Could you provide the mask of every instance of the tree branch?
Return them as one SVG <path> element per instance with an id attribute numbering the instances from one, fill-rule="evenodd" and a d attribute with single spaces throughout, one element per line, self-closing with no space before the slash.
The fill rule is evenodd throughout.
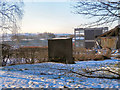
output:
<path id="1" fill-rule="evenodd" d="M 120 19 L 120 16 L 118 12 L 119 9 L 120 11 L 120 6 L 119 8 L 120 2 L 114 2 L 99 0 L 95 0 L 94 2 L 90 0 L 85 1 L 81 0 L 79 0 L 74 7 L 76 11 L 75 10 L 76 14 L 78 14 L 91 17 L 92 18 L 97 17 L 100 19 L 98 20 L 97 21 L 86 24 L 84 24 L 84 26 L 89 24 L 89 26 L 97 26 L 105 24 L 105 23 L 110 24 L 118 20 L 119 17 Z M 91 23 L 93 24 L 94 22 L 94 25 L 91 25 Z M 102 18 L 99 18 L 100 17 Z M 103 18 L 105 19 L 102 19 Z"/>
<path id="2" fill-rule="evenodd" d="M 90 73 L 98 71 L 107 71 L 114 74 L 118 75 L 118 77 L 112 76 L 114 77 L 101 76 L 96 76 L 88 75 L 81 73 L 75 72 L 71 70 L 65 69 L 56 69 L 59 70 L 65 70 L 71 73 L 77 74 L 81 76 L 83 76 L 89 78 L 100 78 L 105 79 L 103 78 L 108 79 L 120 79 L 120 74 L 117 73 L 109 70 L 100 69 L 102 70 L 98 69 L 100 70 L 89 71 L 87 69 L 85 73 Z"/>

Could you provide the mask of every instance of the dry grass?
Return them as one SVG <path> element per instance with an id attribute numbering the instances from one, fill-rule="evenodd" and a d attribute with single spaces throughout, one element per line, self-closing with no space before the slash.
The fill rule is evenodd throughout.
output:
<path id="1" fill-rule="evenodd" d="M 73 54 L 75 61 L 85 61 L 93 59 L 93 58 L 95 54 L 95 52 L 84 48 L 77 48 L 72 51 L 74 51 Z"/>
<path id="2" fill-rule="evenodd" d="M 73 50 L 75 52 L 73 54 L 75 61 L 82 61 L 95 60 L 99 60 L 110 59 L 111 55 L 111 51 L 110 50 L 106 50 L 106 54 L 103 49 L 102 51 L 101 49 L 101 54 L 94 53 L 96 52 L 93 50 L 82 48 L 77 48 Z"/>
<path id="3" fill-rule="evenodd" d="M 12 56 L 9 58 L 15 58 L 15 62 L 14 60 L 15 64 L 19 64 L 23 63 L 21 60 L 24 59 L 24 63 L 29 64 L 34 63 L 39 63 L 48 61 L 48 48 L 46 47 L 22 47 L 18 49 L 12 51 Z M 13 62 L 12 64 L 14 64 Z"/>

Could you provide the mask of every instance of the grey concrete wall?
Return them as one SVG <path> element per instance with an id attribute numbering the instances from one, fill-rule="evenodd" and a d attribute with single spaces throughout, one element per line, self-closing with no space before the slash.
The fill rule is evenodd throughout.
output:
<path id="1" fill-rule="evenodd" d="M 94 40 L 95 40 L 95 36 L 97 36 L 103 33 L 102 32 L 103 30 L 102 29 L 98 29 L 96 28 L 96 29 L 89 29 L 89 30 L 85 30 L 85 48 L 93 48 L 95 46 L 95 43 Z M 91 40 L 86 42 L 86 40 Z M 92 41 L 91 41 L 92 40 Z"/>
<path id="2" fill-rule="evenodd" d="M 94 33 L 94 30 L 85 30 L 85 40 L 94 40 L 95 39 L 94 35 L 95 37 Z"/>
<path id="3" fill-rule="evenodd" d="M 91 49 L 95 46 L 95 42 L 85 42 L 85 48 L 90 49 Z"/>
<path id="4" fill-rule="evenodd" d="M 74 63 L 73 58 L 73 53 L 72 42 L 72 38 L 68 38 L 70 39 L 54 39 L 48 40 L 48 53 L 49 61 L 52 61 L 65 63 L 70 64 Z"/>

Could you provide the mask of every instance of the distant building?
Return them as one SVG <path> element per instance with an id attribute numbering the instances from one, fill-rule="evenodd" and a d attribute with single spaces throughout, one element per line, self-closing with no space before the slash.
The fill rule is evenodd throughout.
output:
<path id="1" fill-rule="evenodd" d="M 80 47 L 89 48 L 93 48 L 95 44 L 95 37 L 102 34 L 103 33 L 107 31 L 108 31 L 108 27 L 103 27 L 99 28 L 75 28 L 74 31 L 74 47 Z"/>

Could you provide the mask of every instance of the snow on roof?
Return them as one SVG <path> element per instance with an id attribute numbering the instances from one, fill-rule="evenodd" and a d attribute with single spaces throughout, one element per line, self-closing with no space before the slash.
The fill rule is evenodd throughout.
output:
<path id="1" fill-rule="evenodd" d="M 66 37 L 62 38 L 54 38 L 48 40 L 52 40 L 63 39 L 70 39 L 70 37 Z"/>

